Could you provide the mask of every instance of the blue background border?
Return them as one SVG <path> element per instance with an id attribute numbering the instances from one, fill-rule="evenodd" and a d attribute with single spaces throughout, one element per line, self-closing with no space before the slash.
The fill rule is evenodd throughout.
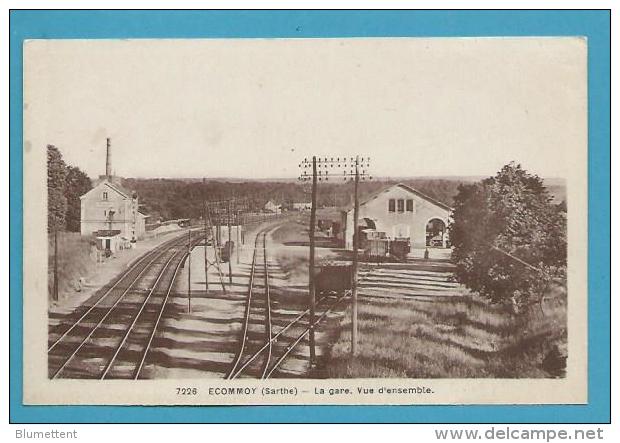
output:
<path id="1" fill-rule="evenodd" d="M 10 187 L 10 331 L 10 420 L 15 423 L 144 422 L 322 422 L 514 423 L 598 423 L 610 421 L 610 101 L 610 11 L 474 11 L 455 11 L 11 11 L 10 16 Z M 22 194 L 22 42 L 31 38 L 216 38 L 458 36 L 546 36 L 575 35 L 588 37 L 589 137 L 589 243 L 588 247 L 589 269 L 589 405 L 532 406 L 324 406 L 202 407 L 44 406 L 22 406 Z"/>

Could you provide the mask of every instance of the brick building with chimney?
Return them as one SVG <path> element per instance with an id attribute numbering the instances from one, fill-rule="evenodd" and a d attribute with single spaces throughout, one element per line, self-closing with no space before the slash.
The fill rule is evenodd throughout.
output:
<path id="1" fill-rule="evenodd" d="M 126 189 L 122 186 L 120 178 L 113 175 L 111 164 L 111 143 L 108 137 L 106 148 L 106 173 L 99 178 L 92 189 L 80 197 L 81 204 L 80 225 L 81 235 L 95 236 L 101 244 L 100 248 L 115 251 L 120 242 L 134 242 L 144 236 L 145 230 L 145 223 L 147 216 L 139 212 L 139 205 L 137 193 Z"/>

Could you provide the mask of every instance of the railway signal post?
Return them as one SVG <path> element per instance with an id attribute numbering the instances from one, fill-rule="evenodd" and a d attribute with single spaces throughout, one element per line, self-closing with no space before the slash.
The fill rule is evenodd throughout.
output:
<path id="1" fill-rule="evenodd" d="M 226 292 L 224 280 L 226 277 L 222 268 L 222 260 L 228 262 L 228 278 L 229 284 L 231 287 L 233 283 L 232 264 L 232 254 L 235 248 L 233 241 L 232 229 L 236 222 L 237 254 L 236 260 L 238 265 L 240 262 L 239 249 L 240 245 L 240 241 L 243 242 L 243 234 L 241 231 L 241 220 L 245 220 L 243 216 L 244 212 L 248 210 L 248 205 L 247 198 L 239 198 L 233 197 L 226 199 L 205 201 L 205 236 L 207 236 L 207 225 L 208 227 L 208 236 L 205 245 L 207 246 L 210 239 L 214 250 L 214 258 L 210 261 L 205 257 L 206 274 L 210 267 L 214 266 L 217 270 L 224 294 Z M 221 230 L 223 225 L 227 226 L 228 235 L 227 233 L 228 240 L 225 242 L 223 236 L 227 234 Z"/>

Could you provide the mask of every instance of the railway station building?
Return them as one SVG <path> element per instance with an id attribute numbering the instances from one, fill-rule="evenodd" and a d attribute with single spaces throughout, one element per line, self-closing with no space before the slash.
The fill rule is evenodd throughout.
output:
<path id="1" fill-rule="evenodd" d="M 374 193 L 359 202 L 359 228 L 373 230 L 383 234 L 391 240 L 409 238 L 411 248 L 420 248 L 431 247 L 444 248 L 448 246 L 447 226 L 452 208 L 445 204 L 440 202 L 405 184 L 394 184 Z M 348 250 L 353 248 L 353 241 L 354 209 L 352 205 L 342 211 L 342 224 L 344 228 L 344 236 L 345 246 Z"/>

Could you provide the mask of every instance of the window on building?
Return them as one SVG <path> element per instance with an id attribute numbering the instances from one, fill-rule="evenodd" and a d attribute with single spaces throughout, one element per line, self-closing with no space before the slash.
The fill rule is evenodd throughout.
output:
<path id="1" fill-rule="evenodd" d="M 404 199 L 398 199 L 398 212 L 402 213 L 403 211 L 404 213 L 405 204 Z"/>
<path id="2" fill-rule="evenodd" d="M 409 212 L 413 212 L 413 199 L 407 199 L 406 202 L 406 211 Z"/>
<path id="3" fill-rule="evenodd" d="M 103 191 L 102 195 L 102 199 L 104 200 L 108 200 L 108 193 L 107 191 Z"/>
<path id="4" fill-rule="evenodd" d="M 395 212 L 395 199 L 389 199 L 388 206 L 389 213 L 390 212 Z"/>

